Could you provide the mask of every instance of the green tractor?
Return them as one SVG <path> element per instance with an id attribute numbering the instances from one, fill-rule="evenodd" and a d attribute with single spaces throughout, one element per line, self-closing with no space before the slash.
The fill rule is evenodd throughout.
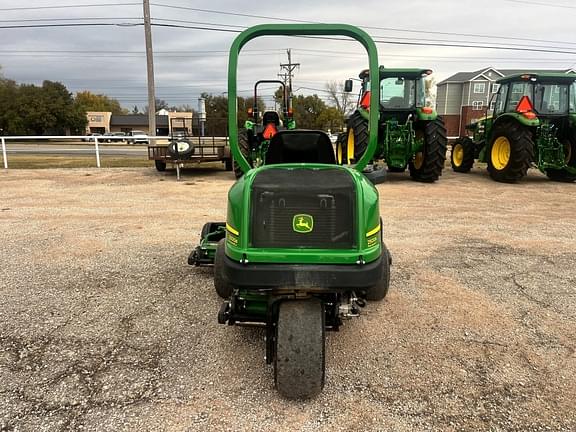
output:
<path id="1" fill-rule="evenodd" d="M 495 98 L 493 115 L 484 117 L 479 121 L 465 126 L 473 137 L 463 136 L 455 141 L 452 147 L 451 165 L 455 172 L 468 173 L 473 166 L 475 159 L 487 163 L 488 171 L 492 179 L 499 182 L 513 183 L 522 179 L 527 173 L 528 168 L 534 165 L 553 181 L 572 182 L 576 180 L 576 76 L 556 73 L 526 73 L 505 77 L 497 81 L 500 86 Z"/>
<path id="2" fill-rule="evenodd" d="M 287 398 L 310 398 L 322 390 L 325 378 L 325 331 L 339 329 L 345 319 L 358 316 L 366 301 L 383 300 L 389 289 L 391 256 L 383 241 L 378 192 L 362 173 L 377 147 L 378 82 L 371 84 L 371 91 L 377 96 L 372 100 L 368 124 L 372 126 L 364 156 L 360 157 L 355 166 L 337 165 L 334 149 L 328 135 L 321 130 L 280 130 L 271 138 L 261 166 L 252 167 L 240 148 L 237 131 L 236 77 L 239 51 L 248 41 L 261 36 L 348 36 L 360 42 L 367 50 L 371 72 L 378 73 L 378 59 L 376 46 L 368 34 L 356 27 L 340 24 L 278 24 L 255 26 L 244 31 L 234 41 L 230 51 L 228 80 L 230 144 L 233 155 L 243 173 L 229 190 L 226 222 L 208 223 L 203 230 L 200 244 L 188 258 L 191 265 L 214 265 L 214 282 L 216 293 L 224 299 L 218 315 L 218 323 L 232 325 L 252 325 L 264 327 L 266 332 L 266 362 L 274 365 L 275 386 Z"/>
<path id="3" fill-rule="evenodd" d="M 296 128 L 296 124 L 293 118 L 293 114 L 289 104 L 290 100 L 285 83 L 279 80 L 260 80 L 255 83 L 254 90 L 254 106 L 248 109 L 248 119 L 238 137 L 240 149 L 252 167 L 257 167 L 263 164 L 270 140 L 279 130 L 291 130 Z M 278 84 L 282 90 L 283 100 L 282 106 L 283 122 L 280 116 L 276 111 L 264 111 L 260 117 L 258 106 L 258 86 L 262 84 Z M 236 178 L 242 177 L 243 173 L 236 159 L 233 166 Z"/>
<path id="4" fill-rule="evenodd" d="M 385 161 L 389 172 L 404 172 L 408 166 L 412 180 L 423 182 L 434 182 L 441 176 L 446 157 L 447 140 L 445 125 L 434 109 L 425 105 L 425 78 L 433 72 L 426 69 L 391 69 L 380 66 L 379 71 L 380 96 L 379 101 L 378 146 L 374 156 L 374 161 L 381 160 Z M 356 110 L 347 121 L 347 132 L 339 136 L 337 143 L 337 156 L 339 164 L 354 164 L 364 153 L 368 145 L 368 120 L 371 95 L 370 87 L 371 83 L 369 70 L 364 70 L 359 75 L 362 85 Z M 352 91 L 352 80 L 346 80 L 345 91 Z"/>

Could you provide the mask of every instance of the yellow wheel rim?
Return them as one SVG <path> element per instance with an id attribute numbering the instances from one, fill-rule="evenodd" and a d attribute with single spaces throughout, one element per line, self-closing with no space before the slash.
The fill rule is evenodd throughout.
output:
<path id="1" fill-rule="evenodd" d="M 457 144 L 453 147 L 452 154 L 452 158 L 454 166 L 459 167 L 462 165 L 464 157 L 464 149 L 462 145 L 461 144 Z"/>
<path id="2" fill-rule="evenodd" d="M 339 165 L 342 165 L 342 146 L 340 142 L 337 142 L 337 150 L 336 148 L 337 154 L 337 161 Z"/>
<path id="3" fill-rule="evenodd" d="M 508 164 L 510 160 L 511 150 L 511 146 L 509 140 L 503 136 L 499 136 L 494 142 L 492 146 L 491 153 L 491 158 L 492 166 L 497 170 L 503 170 Z"/>
<path id="4" fill-rule="evenodd" d="M 421 169 L 424 162 L 424 156 L 423 152 L 419 152 L 415 154 L 415 155 L 413 163 L 414 167 L 418 170 Z"/>
<path id="5" fill-rule="evenodd" d="M 353 128 L 350 128 L 348 132 L 347 145 L 347 159 L 349 164 L 351 162 L 350 161 L 354 160 L 355 156 L 355 143 L 354 132 Z"/>

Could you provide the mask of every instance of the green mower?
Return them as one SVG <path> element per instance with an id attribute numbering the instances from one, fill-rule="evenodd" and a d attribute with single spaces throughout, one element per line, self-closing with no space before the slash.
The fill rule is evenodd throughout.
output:
<path id="1" fill-rule="evenodd" d="M 381 301 L 386 295 L 389 288 L 391 256 L 383 241 L 378 192 L 361 172 L 376 150 L 379 84 L 374 80 L 370 89 L 376 97 L 371 100 L 369 143 L 364 154 L 353 167 L 338 165 L 330 138 L 322 130 L 280 130 L 271 138 L 262 166 L 253 168 L 243 153 L 238 140 L 236 92 L 237 63 L 240 50 L 248 41 L 261 36 L 348 36 L 360 42 L 368 52 L 370 71 L 378 73 L 378 59 L 376 46 L 368 34 L 353 26 L 337 24 L 258 25 L 242 32 L 234 41 L 230 51 L 228 84 L 230 145 L 234 157 L 243 173 L 228 192 L 227 222 L 209 223 L 203 229 L 201 243 L 190 255 L 189 263 L 195 265 L 214 264 L 214 283 L 217 294 L 225 299 L 218 314 L 218 323 L 232 325 L 256 325 L 266 328 L 266 362 L 274 365 L 275 386 L 286 398 L 310 398 L 322 391 L 325 378 L 325 331 L 339 329 L 345 319 L 358 316 L 366 301 Z"/>
<path id="2" fill-rule="evenodd" d="M 296 128 L 296 124 L 293 118 L 293 114 L 289 104 L 290 100 L 285 83 L 279 80 L 260 80 L 255 83 L 254 90 L 254 106 L 249 108 L 248 113 L 249 118 L 245 121 L 244 129 L 238 134 L 238 143 L 241 151 L 252 167 L 257 167 L 262 165 L 265 159 L 265 155 L 272 137 L 280 130 L 290 130 Z M 282 110 L 282 119 L 276 111 L 264 111 L 261 116 L 258 109 L 258 86 L 262 84 L 278 84 L 282 90 L 283 97 Z M 236 178 L 242 177 L 243 173 L 236 159 L 233 166 Z"/>
<path id="3" fill-rule="evenodd" d="M 576 74 L 544 73 L 527 73 L 505 77 L 497 81 L 500 86 L 494 102 L 494 114 L 466 126 L 471 136 L 462 136 L 455 141 L 452 147 L 451 164 L 454 171 L 464 173 L 469 172 L 476 160 L 487 163 L 488 171 L 492 179 L 499 182 L 514 183 L 526 176 L 529 167 L 533 165 L 552 180 L 564 182 L 576 182 Z"/>
<path id="4" fill-rule="evenodd" d="M 425 78 L 433 72 L 428 69 L 393 69 L 380 66 L 377 74 L 371 74 L 369 70 L 362 71 L 359 75 L 362 85 L 359 94 L 357 108 L 347 121 L 347 132 L 339 135 L 337 142 L 337 158 L 339 164 L 355 164 L 366 151 L 368 144 L 368 123 L 371 95 L 371 76 L 377 76 L 380 87 L 379 105 L 378 143 L 373 162 L 384 160 L 389 172 L 403 172 L 408 168 L 412 179 L 421 182 L 434 182 L 441 176 L 446 156 L 447 141 L 444 123 L 435 110 L 425 105 Z M 352 80 L 346 80 L 345 91 L 352 91 Z M 369 171 L 368 176 L 378 178 Z M 379 172 L 374 165 L 370 169 Z"/>

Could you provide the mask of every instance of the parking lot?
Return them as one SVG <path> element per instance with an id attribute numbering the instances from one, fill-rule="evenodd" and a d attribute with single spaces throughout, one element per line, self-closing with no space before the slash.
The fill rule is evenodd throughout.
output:
<path id="1" fill-rule="evenodd" d="M 437 184 L 412 183 L 407 174 L 391 174 L 388 182 L 379 186 L 385 239 L 394 257 L 390 293 L 384 302 L 368 304 L 360 318 L 346 322 L 340 332 L 327 334 L 327 380 L 324 392 L 313 401 L 285 401 L 274 390 L 272 369 L 264 363 L 264 332 L 260 329 L 221 326 L 215 321 L 220 302 L 213 289 L 211 268 L 192 268 L 185 263 L 205 221 L 225 220 L 227 192 L 234 174 L 215 169 L 184 170 L 183 181 L 176 183 L 174 171 L 159 173 L 152 168 L 123 169 L 13 170 L 0 173 L 0 431 L 50 431 L 71 430 L 112 431 L 252 430 L 359 431 L 576 431 L 576 184 L 553 183 L 534 171 L 519 185 L 493 183 L 483 168 L 459 175 L 447 170 Z"/>

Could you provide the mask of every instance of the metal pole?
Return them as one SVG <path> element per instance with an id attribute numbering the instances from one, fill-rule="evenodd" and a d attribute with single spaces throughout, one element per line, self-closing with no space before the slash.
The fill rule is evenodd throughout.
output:
<path id="1" fill-rule="evenodd" d="M 97 167 L 100 168 L 101 168 L 100 157 L 98 141 L 98 139 L 95 135 L 94 140 L 95 144 L 95 148 Z"/>
<path id="2" fill-rule="evenodd" d="M 153 60 L 152 39 L 150 13 L 150 4 L 149 0 L 143 0 L 144 16 L 145 41 L 146 47 L 147 71 L 148 97 L 148 113 L 149 135 L 154 136 L 156 135 L 156 121 L 155 114 L 156 116 L 155 96 L 154 73 Z"/>
<path id="3" fill-rule="evenodd" d="M 2 137 L 1 139 L 2 149 L 3 159 L 4 169 L 8 169 L 8 165 L 6 147 L 5 138 Z"/>

